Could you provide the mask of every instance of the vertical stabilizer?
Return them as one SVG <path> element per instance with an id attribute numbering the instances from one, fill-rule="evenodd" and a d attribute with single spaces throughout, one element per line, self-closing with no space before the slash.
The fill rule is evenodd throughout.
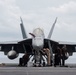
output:
<path id="1" fill-rule="evenodd" d="M 27 35 L 26 32 L 24 28 L 23 22 L 21 17 L 20 16 L 21 23 L 20 23 L 22 35 L 24 40 L 26 37 L 27 39 Z"/>
<path id="2" fill-rule="evenodd" d="M 57 21 L 57 17 L 56 16 L 55 22 L 54 22 L 52 27 L 49 33 L 48 38 L 50 39 L 52 35 L 55 25 Z"/>

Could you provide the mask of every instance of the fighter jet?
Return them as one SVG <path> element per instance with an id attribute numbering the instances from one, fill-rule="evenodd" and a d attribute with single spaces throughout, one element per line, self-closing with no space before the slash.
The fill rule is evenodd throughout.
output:
<path id="1" fill-rule="evenodd" d="M 34 61 L 33 64 L 34 62 L 34 66 L 39 66 L 43 63 L 41 63 L 43 59 L 44 62 L 44 60 L 43 56 L 48 53 L 49 52 L 46 53 L 47 52 L 44 53 L 43 49 L 46 48 L 47 48 L 51 51 L 48 51 L 50 52 L 50 56 L 53 60 L 53 55 L 54 51 L 59 44 L 59 47 L 64 47 L 62 46 L 66 45 L 67 50 L 69 54 L 69 55 L 73 55 L 71 54 L 76 51 L 75 48 L 76 44 L 72 43 L 67 43 L 69 44 L 65 43 L 59 42 L 52 40 L 51 39 L 52 34 L 56 23 L 57 22 L 57 18 L 56 17 L 54 24 L 53 22 L 52 28 L 51 28 L 47 38 L 46 39 L 43 31 L 41 28 L 37 28 L 32 31 L 34 32 L 29 33 L 31 36 L 31 38 L 28 38 L 26 31 L 24 27 L 22 18 L 20 18 L 21 22 L 20 24 L 21 28 L 22 36 L 23 36 L 23 40 L 15 42 L 4 43 L 0 43 L 0 51 L 3 51 L 5 55 L 7 55 L 8 58 L 12 60 L 18 57 L 19 53 L 24 53 L 24 54 L 26 57 L 25 60 L 21 59 L 20 62 L 21 65 L 23 61 L 29 62 L 28 61 L 28 59 L 27 58 L 29 57 L 29 61 L 30 60 L 32 56 Z M 48 62 L 51 60 L 48 58 L 46 58 L 50 60 L 46 62 Z M 28 57 L 26 56 L 27 55 L 28 55 Z"/>

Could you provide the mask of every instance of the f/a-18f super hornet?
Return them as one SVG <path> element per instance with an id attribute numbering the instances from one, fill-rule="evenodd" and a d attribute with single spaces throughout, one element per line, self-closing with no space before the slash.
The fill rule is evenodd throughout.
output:
<path id="1" fill-rule="evenodd" d="M 27 64 L 28 60 L 32 59 L 30 58 L 33 57 L 33 60 L 32 58 L 34 66 L 38 66 L 42 65 L 46 64 L 44 63 L 46 60 L 45 59 L 47 55 L 47 63 L 49 65 L 50 65 L 50 61 L 53 60 L 53 56 L 54 50 L 58 47 L 56 46 L 63 47 L 65 45 L 66 45 L 67 51 L 70 57 L 70 54 L 71 56 L 74 51 L 75 53 L 75 46 L 76 44 L 71 43 L 67 43 L 54 41 L 50 39 L 53 32 L 53 30 L 55 26 L 57 19 L 56 17 L 54 24 L 53 22 L 52 28 L 51 28 L 47 38 L 46 39 L 43 31 L 41 28 L 38 28 L 34 29 L 32 33 L 28 33 L 32 36 L 32 38 L 28 38 L 28 37 L 24 28 L 23 22 L 21 17 L 20 20 L 21 18 L 21 23 L 20 23 L 23 39 L 23 40 L 13 43 L 14 42 L 10 43 L 11 42 L 7 43 L 0 43 L 0 51 L 3 51 L 5 55 L 7 55 L 9 59 L 14 59 L 18 57 L 19 53 L 24 53 L 24 55 L 20 60 L 20 64 L 18 65 L 22 65 L 22 62 L 24 62 L 24 64 Z M 25 60 L 22 59 L 23 57 L 24 59 Z M 46 55 L 45 57 L 43 56 Z M 43 60 L 43 64 L 42 63 Z"/>

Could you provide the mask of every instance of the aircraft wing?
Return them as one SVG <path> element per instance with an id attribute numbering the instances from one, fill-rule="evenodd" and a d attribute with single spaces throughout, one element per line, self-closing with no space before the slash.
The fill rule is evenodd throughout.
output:
<path id="1" fill-rule="evenodd" d="M 74 42 L 64 42 L 60 41 L 58 42 L 60 47 L 64 46 L 65 45 L 66 45 L 68 53 L 69 52 L 76 52 L 76 43 Z"/>
<path id="2" fill-rule="evenodd" d="M 64 42 L 60 41 L 58 42 L 60 47 L 63 48 L 61 47 L 66 46 L 67 51 L 71 57 L 74 51 L 75 53 L 76 51 L 76 43 L 74 42 Z"/>
<path id="3" fill-rule="evenodd" d="M 25 40 L 14 42 L 4 42 L 2 43 L 1 41 L 0 46 L 0 51 L 3 51 L 6 56 L 8 52 L 12 50 L 12 46 L 14 51 L 15 50 L 17 53 L 25 53 L 26 52 L 31 53 L 32 51 L 32 39 L 25 39 Z"/>
<path id="4" fill-rule="evenodd" d="M 45 43 L 44 47 L 50 48 L 48 46 L 48 41 L 50 41 L 50 45 L 52 48 L 53 54 L 54 52 L 58 45 L 61 49 L 65 44 L 66 46 L 67 52 L 68 52 L 70 56 L 74 53 L 72 52 L 76 52 L 76 43 L 72 42 L 63 42 L 59 41 L 59 42 L 47 39 L 44 39 L 44 45 Z"/>

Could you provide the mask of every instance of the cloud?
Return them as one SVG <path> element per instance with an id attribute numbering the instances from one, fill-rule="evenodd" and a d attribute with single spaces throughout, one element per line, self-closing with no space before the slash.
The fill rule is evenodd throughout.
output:
<path id="1" fill-rule="evenodd" d="M 0 22 L 2 22 L 2 25 L 6 26 L 7 25 L 8 26 L 9 24 L 9 27 L 14 25 L 13 24 L 15 24 L 16 22 L 16 24 L 18 23 L 14 20 L 16 20 L 20 17 L 21 13 L 20 9 L 19 8 L 16 4 L 16 0 L 0 0 L 0 11 L 1 19 L 0 17 L 1 21 Z M 15 22 L 15 23 L 14 23 L 14 22 Z M 12 23 L 12 24 L 11 24 L 11 23 Z"/>
<path id="2" fill-rule="evenodd" d="M 59 29 L 60 31 L 62 30 L 63 32 L 68 31 L 69 33 L 73 30 L 75 30 L 75 25 L 76 23 L 73 21 L 75 20 L 74 16 L 70 16 L 75 14 L 72 13 L 75 13 L 76 9 L 74 9 L 76 6 L 76 2 L 72 1 L 69 2 L 65 4 L 61 5 L 59 3 L 59 6 L 55 7 L 57 6 L 49 6 L 49 8 L 46 4 L 46 7 L 42 8 L 39 7 L 38 9 L 34 8 L 36 9 L 27 10 L 25 8 L 21 9 L 22 8 L 18 5 L 17 4 L 16 0 L 0 0 L 0 7 L 1 11 L 0 9 L 1 14 L 0 23 L 0 36 L 1 34 L 5 36 L 7 36 L 3 34 L 5 33 L 9 36 L 6 37 L 10 38 L 8 37 L 14 37 L 18 38 L 22 35 L 21 34 L 19 23 L 20 19 L 19 21 L 20 14 L 22 16 L 23 20 L 27 33 L 32 32 L 33 29 L 39 27 L 44 29 L 45 34 L 46 38 L 48 34 L 53 23 L 55 18 L 58 16 L 58 20 L 56 26 L 54 30 L 54 31 L 56 35 L 56 33 Z M 27 5 L 23 6 L 23 7 L 27 7 L 25 6 Z M 5 31 L 2 30 L 4 29 Z M 28 9 L 28 7 L 26 8 Z M 69 15 L 70 14 L 72 15 Z"/>
<path id="3" fill-rule="evenodd" d="M 51 17 L 55 17 L 55 16 L 58 16 L 58 20 L 53 33 L 53 32 L 52 39 L 55 39 L 55 40 L 74 41 L 75 42 L 76 41 L 75 38 L 76 38 L 75 33 L 76 32 L 76 21 L 75 20 L 76 19 L 76 9 L 75 8 L 76 8 L 76 2 L 75 1 L 71 1 L 62 5 L 60 5 L 56 7 L 53 6 L 53 7 L 50 7 L 47 9 L 47 12 L 49 12 L 49 14 L 48 15 L 51 15 Z M 64 36 L 65 36 L 65 37 Z M 63 38 L 64 37 L 64 38 Z M 70 37 L 70 38 L 69 37 Z"/>
<path id="4" fill-rule="evenodd" d="M 20 14 L 20 10 L 18 6 L 16 4 L 16 0 L 0 0 L 0 5 L 2 9 L 1 9 L 3 13 L 3 10 L 5 15 L 6 13 L 10 15 L 10 14 L 16 14 L 16 15 Z M 15 15 L 11 15 L 13 16 Z M 6 11 L 6 12 L 5 13 L 5 11 Z"/>
<path id="5" fill-rule="evenodd" d="M 76 13 L 76 8 L 75 10 L 76 6 L 76 2 L 74 1 L 69 1 L 71 2 L 58 6 L 60 7 L 55 7 L 49 8 L 51 7 L 47 8 L 52 11 L 53 9 L 54 12 L 61 13 Z"/>
<path id="6" fill-rule="evenodd" d="M 18 38 L 20 34 L 19 29 L 20 31 L 19 26 L 20 28 L 19 23 L 19 19 L 21 18 L 19 18 L 22 14 L 21 10 L 20 9 L 16 4 L 16 0 L 0 0 L 0 37 L 1 35 L 0 39 L 2 37 L 5 38 L 6 37 L 7 38 L 8 36 L 8 39 L 13 37 L 11 36 L 16 36 L 16 38 Z M 4 37 L 4 36 L 5 36 L 5 37 Z"/>

